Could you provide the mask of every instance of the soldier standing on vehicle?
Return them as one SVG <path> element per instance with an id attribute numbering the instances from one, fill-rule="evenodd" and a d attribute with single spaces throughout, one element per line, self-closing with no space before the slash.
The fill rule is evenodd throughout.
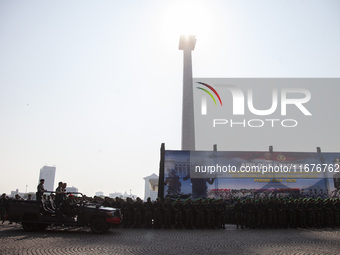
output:
<path id="1" fill-rule="evenodd" d="M 64 197 L 64 193 L 63 184 L 64 183 L 60 182 L 58 183 L 58 187 L 56 188 L 55 203 L 56 208 L 59 208 L 61 203 L 62 203 Z"/>
<path id="2" fill-rule="evenodd" d="M 65 211 L 64 204 L 66 203 L 64 203 L 66 199 L 66 190 L 63 188 L 65 187 L 63 182 L 59 182 L 58 185 L 57 189 L 56 187 L 55 203 L 57 218 L 60 220 L 62 217 Z"/>
<path id="3" fill-rule="evenodd" d="M 67 183 L 63 183 L 63 187 L 62 185 L 63 189 L 63 201 L 66 201 L 67 197 L 67 193 L 66 195 L 67 190 L 66 192 Z"/>
<path id="4" fill-rule="evenodd" d="M 45 191 L 48 191 L 44 189 L 44 179 L 40 179 L 40 183 L 38 184 L 37 189 L 36 195 L 37 201 L 41 201 L 42 196 Z"/>

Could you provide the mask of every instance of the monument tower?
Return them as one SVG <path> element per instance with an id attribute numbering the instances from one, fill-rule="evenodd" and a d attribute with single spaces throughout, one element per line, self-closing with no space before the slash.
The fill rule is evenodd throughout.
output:
<path id="1" fill-rule="evenodd" d="M 192 63 L 191 51 L 195 49 L 196 39 L 194 35 L 180 35 L 179 50 L 183 50 L 184 59 L 183 64 L 184 62 L 183 71 L 183 89 L 182 120 L 182 150 L 195 150 L 195 142 L 194 119 L 193 91 Z"/>

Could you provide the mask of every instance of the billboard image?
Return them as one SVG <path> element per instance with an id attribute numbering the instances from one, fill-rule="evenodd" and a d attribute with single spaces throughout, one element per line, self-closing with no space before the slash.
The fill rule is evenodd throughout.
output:
<path id="1" fill-rule="evenodd" d="M 165 150 L 163 163 L 164 165 L 164 196 L 177 197 L 206 198 L 220 198 L 227 199 L 231 197 L 258 196 L 266 196 L 327 197 L 334 195 L 339 185 L 339 171 L 340 153 L 283 152 L 253 151 L 185 151 Z"/>

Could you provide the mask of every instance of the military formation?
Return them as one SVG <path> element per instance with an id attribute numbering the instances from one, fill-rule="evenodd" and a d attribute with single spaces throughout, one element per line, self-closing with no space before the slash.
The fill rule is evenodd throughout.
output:
<path id="1" fill-rule="evenodd" d="M 315 199 L 311 198 L 272 198 L 253 199 L 252 198 L 231 200 L 199 199 L 193 200 L 189 199 L 183 200 L 178 199 L 174 200 L 169 198 L 162 200 L 158 198 L 156 201 L 152 202 L 150 198 L 144 203 L 139 197 L 136 201 L 129 198 L 125 200 L 117 198 L 114 201 L 107 197 L 102 204 L 106 206 L 116 207 L 121 209 L 123 216 L 122 226 L 126 228 L 132 227 L 141 228 L 225 228 L 225 224 L 236 224 L 239 229 L 249 228 L 253 229 L 258 228 L 328 228 L 340 227 L 340 198 L 319 198 Z"/>
<path id="2" fill-rule="evenodd" d="M 107 207 L 120 208 L 123 216 L 123 220 L 121 226 L 125 228 L 185 228 L 189 229 L 193 228 L 197 229 L 208 228 L 216 229 L 220 228 L 224 229 L 226 224 L 236 224 L 237 228 L 243 229 L 246 228 L 254 229 L 259 228 L 329 228 L 340 227 L 340 198 L 294 198 L 290 197 L 284 198 L 276 198 L 272 196 L 268 198 L 260 198 L 256 199 L 252 198 L 234 199 L 181 199 L 167 198 L 163 199 L 157 198 L 155 202 L 148 198 L 145 202 L 138 198 L 134 200 L 130 198 L 123 199 L 119 198 L 83 197 L 82 200 L 92 203 L 98 203 Z M 70 199 L 80 199 L 81 198 L 65 197 L 65 185 L 61 181 L 56 191 L 56 196 L 49 199 L 44 198 L 46 195 L 36 197 L 42 201 L 50 201 L 65 214 L 72 203 L 77 203 Z M 7 206 L 8 197 L 3 193 L 0 199 L 0 215 L 3 224 L 5 222 Z M 14 199 L 21 199 L 17 195 Z"/>
<path id="3" fill-rule="evenodd" d="M 190 198 L 185 200 L 177 199 L 176 200 L 168 198 L 162 200 L 158 198 L 153 203 L 149 197 L 145 203 L 139 197 L 135 201 L 130 198 L 124 200 L 117 197 L 114 201 L 110 201 L 110 198 L 106 198 L 101 205 L 120 208 L 123 215 L 123 219 L 122 226 L 126 228 L 167 228 L 165 229 L 174 228 L 225 228 L 226 205 L 222 200 L 206 199 L 201 199 L 191 200 Z"/>
<path id="4" fill-rule="evenodd" d="M 237 228 L 311 228 L 340 227 L 340 198 L 328 198 L 324 199 L 320 198 L 315 199 L 311 198 L 301 198 L 297 199 L 289 198 L 284 198 L 276 199 L 272 197 L 267 199 L 253 199 L 237 200 L 235 204 L 230 211 L 235 218 L 234 218 Z"/>

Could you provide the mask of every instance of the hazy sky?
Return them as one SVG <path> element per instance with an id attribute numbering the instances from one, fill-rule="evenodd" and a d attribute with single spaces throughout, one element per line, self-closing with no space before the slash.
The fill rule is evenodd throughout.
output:
<path id="1" fill-rule="evenodd" d="M 117 191 L 144 196 L 144 177 L 159 172 L 159 146 L 164 141 L 167 149 L 180 149 L 183 53 L 178 50 L 179 34 L 188 32 L 196 34 L 197 41 L 193 57 L 193 73 L 195 77 L 340 77 L 340 2 L 336 0 L 242 1 L 184 1 L 11 1 L 2 0 L 0 7 L 0 193 L 18 189 L 23 193 L 28 185 L 28 191 L 36 191 L 40 169 L 44 164 L 57 166 L 56 181 L 64 181 L 88 195 L 93 195 L 97 191 L 102 191 L 106 194 Z M 337 114 L 332 113 L 332 118 L 338 118 Z M 256 150 L 267 150 L 261 147 Z"/>

